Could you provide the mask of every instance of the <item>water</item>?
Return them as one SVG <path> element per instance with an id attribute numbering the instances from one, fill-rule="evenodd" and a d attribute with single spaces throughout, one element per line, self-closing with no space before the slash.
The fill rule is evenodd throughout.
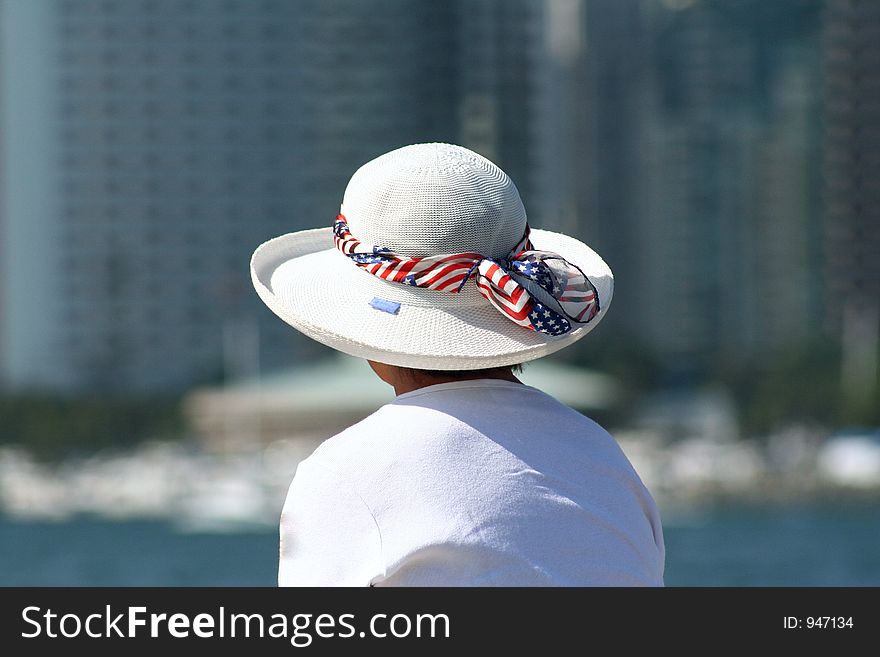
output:
<path id="1" fill-rule="evenodd" d="M 880 586 L 880 504 L 849 505 L 826 503 L 809 505 L 760 507 L 740 506 L 719 507 L 695 512 L 664 512 L 667 553 L 666 584 L 674 586 Z M 85 519 L 56 523 L 30 522 L 0 519 L 0 586 L 32 586 L 274 586 L 277 562 L 277 533 L 271 528 L 241 533 L 188 533 L 166 522 L 116 522 Z"/>
<path id="2" fill-rule="evenodd" d="M 82 519 L 57 523 L 0 521 L 0 586 L 267 586 L 275 584 L 278 540 L 276 533 L 267 530 L 247 533 L 185 534 L 166 522 L 128 521 L 121 522 Z"/>
<path id="3" fill-rule="evenodd" d="M 673 586 L 880 586 L 880 504 L 851 504 L 827 502 L 822 504 L 786 506 L 716 508 L 692 515 L 664 514 L 664 531 L 667 551 L 666 584 Z"/>

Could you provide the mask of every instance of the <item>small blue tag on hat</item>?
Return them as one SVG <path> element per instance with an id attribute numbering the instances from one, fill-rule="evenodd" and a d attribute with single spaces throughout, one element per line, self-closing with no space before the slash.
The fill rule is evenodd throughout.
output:
<path id="1" fill-rule="evenodd" d="M 387 300 L 376 297 L 369 302 L 369 305 L 381 311 L 394 315 L 398 313 L 401 305 L 400 303 Z"/>

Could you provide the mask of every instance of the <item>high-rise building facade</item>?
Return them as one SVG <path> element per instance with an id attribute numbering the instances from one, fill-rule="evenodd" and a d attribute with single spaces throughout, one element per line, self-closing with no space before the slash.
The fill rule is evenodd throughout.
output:
<path id="1" fill-rule="evenodd" d="M 457 96 L 451 101 L 457 106 L 459 143 L 484 155 L 499 164 L 517 185 L 530 219 L 536 225 L 543 224 L 538 182 L 536 102 L 539 96 L 543 42 L 542 20 L 544 8 L 543 0 L 459 0 L 456 4 L 456 51 L 451 57 L 458 70 Z"/>
<path id="2" fill-rule="evenodd" d="M 828 283 L 822 302 L 828 306 L 827 326 L 843 343 L 842 383 L 849 394 L 875 405 L 878 386 L 878 343 L 880 336 L 880 4 L 867 0 L 826 0 L 822 35 L 824 148 L 823 169 L 825 272 Z"/>
<path id="3" fill-rule="evenodd" d="M 256 335 L 265 365 L 289 364 L 312 348 L 259 305 L 249 285 L 248 256 L 259 242 L 286 231 L 331 224 L 348 178 L 357 166 L 386 150 L 411 142 L 455 138 L 454 81 L 450 62 L 453 10 L 445 3 L 410 3 L 403 0 L 308 0 L 299 2 L 222 0 L 5 0 L 2 4 L 2 92 L 3 247 L 2 380 L 8 387 L 31 387 L 172 390 L 230 369 L 245 372 L 256 357 Z"/>
<path id="4" fill-rule="evenodd" d="M 462 45 L 463 133 L 464 142 L 497 158 L 518 181 L 534 224 L 579 235 L 604 256 L 617 274 L 614 308 L 596 336 L 646 348 L 670 368 L 702 373 L 720 358 L 758 357 L 807 338 L 821 325 L 823 308 L 814 301 L 821 292 L 821 213 L 818 197 L 820 133 L 819 124 L 820 89 L 818 58 L 819 1 L 744 2 L 668 0 L 519 0 L 470 2 L 462 14 Z"/>
<path id="5" fill-rule="evenodd" d="M 321 352 L 263 309 L 250 289 L 247 258 L 258 243 L 281 232 L 331 224 L 348 177 L 361 163 L 406 142 L 453 140 L 491 157 L 515 179 L 534 226 L 572 233 L 596 247 L 616 273 L 615 308 L 596 335 L 646 347 L 670 367 L 703 372 L 718 358 L 757 357 L 810 336 L 844 299 L 869 299 L 876 290 L 876 211 L 872 148 L 875 131 L 874 5 L 866 0 L 830 0 L 820 16 L 821 0 L 461 0 L 454 2 L 383 0 L 0 0 L 0 378 L 6 385 L 167 390 L 211 377 L 252 371 L 258 359 L 270 368 Z"/>
<path id="6" fill-rule="evenodd" d="M 822 305 L 815 302 L 821 283 L 816 255 L 820 234 L 815 189 L 818 182 L 818 87 L 815 37 L 818 26 L 818 2 L 650 2 L 651 58 L 655 89 L 647 96 L 649 105 L 641 126 L 641 208 L 634 233 L 642 265 L 635 277 L 643 321 L 632 328 L 673 367 L 703 372 L 720 358 L 736 361 L 765 354 L 802 339 L 821 325 Z"/>

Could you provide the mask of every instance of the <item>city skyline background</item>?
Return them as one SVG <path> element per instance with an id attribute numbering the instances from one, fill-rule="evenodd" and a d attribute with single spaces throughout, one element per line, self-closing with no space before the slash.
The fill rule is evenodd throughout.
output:
<path id="1" fill-rule="evenodd" d="M 771 423 L 788 413 L 812 413 L 828 423 L 878 422 L 878 333 L 880 329 L 880 160 L 880 6 L 861 0 L 468 0 L 434 3 L 399 0 L 218 0 L 0 0 L 0 384 L 5 392 L 177 394 L 196 386 L 313 362 L 327 354 L 263 309 L 251 287 L 247 262 L 256 245 L 278 234 L 331 224 L 349 176 L 363 163 L 399 145 L 425 141 L 457 142 L 494 160 L 516 182 L 533 226 L 575 234 L 595 248 L 615 271 L 615 303 L 602 325 L 565 358 L 611 372 L 635 390 L 720 382 L 752 402 L 770 396 L 753 414 Z"/>

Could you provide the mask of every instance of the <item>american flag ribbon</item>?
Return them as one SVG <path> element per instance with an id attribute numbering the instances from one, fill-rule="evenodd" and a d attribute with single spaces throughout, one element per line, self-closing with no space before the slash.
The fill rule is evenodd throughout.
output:
<path id="1" fill-rule="evenodd" d="M 600 307 L 596 288 L 579 268 L 555 253 L 535 250 L 529 239 L 530 230 L 527 224 L 523 237 L 506 259 L 494 259 L 472 252 L 421 257 L 406 257 L 380 246 L 364 244 L 351 234 L 345 216 L 339 214 L 334 223 L 334 241 L 337 248 L 357 265 L 372 274 L 388 281 L 429 289 L 458 292 L 472 277 L 483 296 L 500 312 L 514 322 L 528 329 L 553 336 L 563 335 L 571 331 L 574 324 L 586 324 L 598 314 Z M 513 276 L 535 282 L 557 302 L 558 308 L 552 308 L 535 298 Z"/>

